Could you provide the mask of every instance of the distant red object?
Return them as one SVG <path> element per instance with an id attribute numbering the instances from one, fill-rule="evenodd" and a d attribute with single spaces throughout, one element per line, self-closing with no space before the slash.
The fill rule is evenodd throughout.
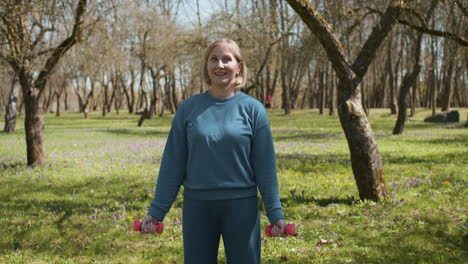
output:
<path id="1" fill-rule="evenodd" d="M 290 236 L 295 235 L 296 231 L 295 229 L 295 225 L 293 224 L 287 224 L 285 228 L 285 233 Z M 265 234 L 269 237 L 273 237 L 272 231 L 273 227 L 274 226 L 268 225 L 270 226 L 266 226 L 265 230 Z"/>
<path id="2" fill-rule="evenodd" d="M 267 95 L 266 97 L 265 106 L 267 109 L 271 108 L 271 95 Z"/>
<path id="3" fill-rule="evenodd" d="M 141 221 L 137 219 L 133 221 L 133 230 L 136 231 L 140 231 L 141 233 Z M 162 223 L 158 223 L 155 227 L 155 233 L 159 234 L 163 233 L 164 228 L 164 224 Z"/>

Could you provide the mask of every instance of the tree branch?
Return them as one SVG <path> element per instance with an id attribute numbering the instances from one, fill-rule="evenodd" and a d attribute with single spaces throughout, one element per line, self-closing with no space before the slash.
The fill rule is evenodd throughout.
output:
<path id="1" fill-rule="evenodd" d="M 45 28 L 39 25 L 38 26 L 40 27 L 40 31 L 38 35 L 37 36 L 37 37 L 32 44 L 32 48 L 35 48 L 37 44 L 41 42 L 42 41 L 44 37 L 46 32 L 52 31 L 55 29 L 51 28 Z"/>
<path id="2" fill-rule="evenodd" d="M 459 0 L 455 0 L 456 5 L 457 5 L 462 12 L 465 17 L 468 17 L 468 12 L 467 10 Z"/>
<path id="3" fill-rule="evenodd" d="M 420 21 L 422 25 L 420 26 L 415 25 L 406 20 L 397 18 L 397 22 L 404 25 L 408 26 L 411 28 L 420 32 L 435 36 L 442 37 L 453 40 L 463 46 L 468 46 L 468 40 L 454 33 L 427 28 L 426 23 L 420 14 L 411 9 L 404 9 L 414 16 Z M 382 16 L 385 15 L 381 11 L 369 8 L 366 8 Z M 459 6 L 458 0 L 456 3 L 463 12 L 466 17 L 466 11 L 461 4 Z"/>
<path id="4" fill-rule="evenodd" d="M 46 81 L 52 70 L 58 62 L 59 60 L 74 44 L 80 40 L 82 34 L 84 21 L 84 16 L 86 9 L 87 4 L 87 0 L 80 0 L 77 7 L 76 11 L 75 22 L 71 35 L 60 44 L 53 52 L 46 62 L 36 81 L 36 85 L 44 90 Z"/>
<path id="5" fill-rule="evenodd" d="M 401 24 L 406 25 L 420 32 L 435 36 L 443 37 L 449 39 L 456 41 L 458 43 L 463 46 L 468 46 L 468 40 L 454 33 L 432 29 L 427 28 L 423 26 L 420 26 L 414 25 L 407 21 L 402 19 L 397 19 L 397 21 Z"/>
<path id="6" fill-rule="evenodd" d="M 374 27 L 371 33 L 363 47 L 351 67 L 354 72 L 356 73 L 359 78 L 362 78 L 366 72 L 370 64 L 374 57 L 376 52 L 385 38 L 396 22 L 396 20 L 400 14 L 402 8 L 406 1 L 393 0 L 388 6 L 379 23 L 379 24 Z"/>
<path id="7" fill-rule="evenodd" d="M 334 69 L 339 76 L 347 76 L 348 79 L 353 79 L 353 74 L 350 70 L 350 65 L 346 58 L 342 44 L 336 36 L 332 27 L 311 4 L 309 1 L 303 0 L 287 0 L 288 4 L 293 8 L 311 30 L 325 49 Z"/>

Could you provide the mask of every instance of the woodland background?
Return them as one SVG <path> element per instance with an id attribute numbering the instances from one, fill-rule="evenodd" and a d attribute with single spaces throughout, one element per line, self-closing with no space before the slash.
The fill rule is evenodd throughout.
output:
<path id="1" fill-rule="evenodd" d="M 173 116 L 181 100 L 205 90 L 201 77 L 203 53 L 209 42 L 221 38 L 232 38 L 240 44 L 249 70 L 248 83 L 242 90 L 264 103 L 268 94 L 273 96 L 272 109 L 268 110 L 276 151 L 280 196 L 288 222 L 297 224 L 298 236 L 281 239 L 262 238 L 262 263 L 467 263 L 467 178 L 468 132 L 467 128 L 468 4 L 461 0 L 311 0 L 223 0 L 204 1 L 200 0 L 66 0 L 0 0 L 0 112 L 5 118 L 0 120 L 0 187 L 0 263 L 182 263 L 181 194 L 165 219 L 166 229 L 162 235 L 141 236 L 131 230 L 132 220 L 143 217 L 153 196 L 162 154 Z M 430 124 L 424 119 L 449 110 L 458 111 L 459 122 Z M 262 227 L 268 223 L 259 197 Z M 221 242 L 219 263 L 226 263 Z"/>
<path id="2" fill-rule="evenodd" d="M 85 115 L 90 111 L 101 111 L 103 116 L 110 111 L 143 112 L 145 108 L 153 114 L 174 113 L 181 100 L 206 89 L 200 77 L 203 52 L 211 41 L 221 38 L 232 38 L 241 45 L 249 70 L 249 80 L 243 91 L 264 102 L 266 95 L 273 95 L 273 108 L 293 109 L 316 108 L 333 115 L 336 111 L 337 83 L 335 73 L 323 49 L 311 32 L 285 1 L 250 0 L 222 1 L 192 1 L 142 0 L 138 1 L 115 0 L 111 1 L 93 1 L 88 8 L 82 41 L 65 53 L 52 74 L 41 99 L 43 112 L 81 111 Z M 421 44 L 421 69 L 417 80 L 410 90 L 407 99 L 413 116 L 416 107 L 434 108 L 441 107 L 443 111 L 453 107 L 467 106 L 467 72 L 468 58 L 465 39 L 465 46 L 445 35 L 439 36 L 424 34 Z M 366 110 L 373 108 L 388 108 L 393 115 L 397 113 L 397 97 L 405 75 L 413 69 L 417 31 L 409 26 L 398 23 L 385 39 L 362 82 L 362 102 Z M 313 4 L 333 27 L 348 57 L 354 58 L 378 20 L 389 1 L 331 0 L 313 0 Z M 34 50 L 30 56 L 33 64 L 51 53 L 50 48 L 56 46 L 71 29 L 76 1 L 34 1 L 39 6 L 30 25 L 38 38 L 33 40 Z M 401 21 L 442 32 L 447 32 L 466 38 L 467 18 L 467 2 L 455 1 L 439 1 L 430 18 L 422 26 L 419 20 L 430 6 L 431 1 L 410 1 L 408 9 L 401 17 Z M 0 65 L 0 111 L 4 111 L 12 92 L 15 73 L 5 60 Z M 20 113 L 23 109 L 21 89 L 17 88 L 18 100 L 17 108 Z M 9 50 L 4 44 L 0 46 L 4 59 Z M 40 12 L 54 14 L 51 19 Z M 36 72 L 43 65 L 37 63 Z M 13 1 L 3 1 L 6 6 Z"/>

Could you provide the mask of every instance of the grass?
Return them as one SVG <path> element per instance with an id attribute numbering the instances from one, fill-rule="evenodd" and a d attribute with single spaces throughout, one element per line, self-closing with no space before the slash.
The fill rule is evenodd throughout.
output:
<path id="1" fill-rule="evenodd" d="M 396 118 L 383 109 L 372 110 L 369 117 L 382 155 L 389 196 L 381 202 L 359 201 L 356 187 L 350 165 L 349 150 L 337 117 L 320 116 L 317 110 L 300 110 L 286 116 L 276 109 L 269 112 L 274 136 L 282 202 L 288 221 L 298 224 L 299 235 L 285 239 L 262 239 L 262 263 L 466 263 L 468 258 L 467 185 L 468 130 L 460 124 L 429 124 L 422 121 L 431 111 L 419 108 L 417 114 L 408 121 L 403 135 L 394 136 L 391 132 Z M 103 118 L 95 111 L 86 121 L 80 113 L 66 113 L 58 118 L 50 114 L 45 117 L 46 123 L 45 135 L 47 164 L 31 169 L 25 165 L 26 151 L 22 118 L 18 119 L 16 132 L 10 134 L 0 133 L 0 263 L 183 263 L 181 224 L 181 196 L 174 204 L 165 221 L 166 229 L 162 235 L 140 235 L 130 230 L 133 219 L 144 217 L 152 197 L 165 140 L 170 127 L 171 115 L 146 121 L 143 128 L 136 128 L 137 116 L 113 113 Z M 221 244 L 219 263 L 226 263 Z M 262 210 L 262 227 L 268 223 Z M 462 108 L 460 117 L 465 117 L 468 109 Z"/>

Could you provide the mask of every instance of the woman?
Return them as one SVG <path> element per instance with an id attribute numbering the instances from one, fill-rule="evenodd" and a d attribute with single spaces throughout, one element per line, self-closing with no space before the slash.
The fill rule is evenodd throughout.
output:
<path id="1" fill-rule="evenodd" d="M 261 102 L 239 91 L 239 87 L 246 84 L 247 68 L 238 45 L 233 40 L 221 39 L 208 46 L 204 61 L 204 79 L 209 88 L 208 91 L 188 98 L 181 103 L 172 122 L 172 126 L 165 148 L 157 182 L 155 195 L 148 213 L 142 224 L 143 231 L 150 233 L 158 222 L 163 221 L 172 204 L 182 184 L 184 187 L 183 220 L 184 255 L 185 264 L 216 264 L 220 235 L 223 239 L 228 264 L 237 264 L 260 263 L 261 241 L 260 220 L 257 202 L 257 187 L 262 196 L 268 218 L 274 226 L 274 236 L 285 236 L 285 223 L 279 196 L 274 149 L 268 117 Z"/>

